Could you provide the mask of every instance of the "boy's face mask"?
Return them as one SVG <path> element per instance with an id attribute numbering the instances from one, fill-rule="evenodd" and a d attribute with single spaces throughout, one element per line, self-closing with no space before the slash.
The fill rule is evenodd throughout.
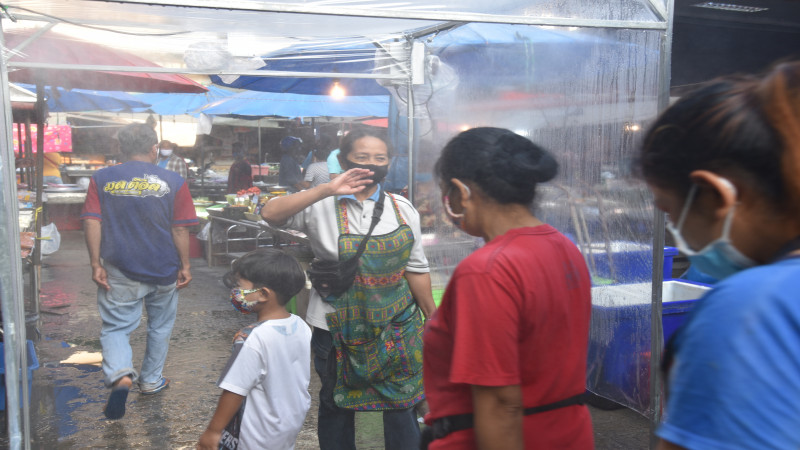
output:
<path id="1" fill-rule="evenodd" d="M 257 292 L 261 289 L 258 288 L 254 289 L 247 289 L 235 288 L 231 290 L 231 302 L 234 307 L 239 311 L 244 314 L 248 314 L 253 312 L 253 308 L 259 301 L 247 301 L 246 296 L 252 293 Z"/>

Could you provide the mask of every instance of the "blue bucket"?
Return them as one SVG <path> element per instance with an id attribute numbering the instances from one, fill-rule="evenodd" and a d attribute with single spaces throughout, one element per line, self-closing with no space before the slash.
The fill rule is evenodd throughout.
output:
<path id="1" fill-rule="evenodd" d="M 34 345 L 31 340 L 26 340 L 27 351 L 28 373 L 28 392 L 30 397 L 31 388 L 32 386 L 33 370 L 39 369 L 39 364 Z M 0 344 L 0 410 L 5 410 L 6 406 L 6 394 L 5 371 L 4 346 Z"/>

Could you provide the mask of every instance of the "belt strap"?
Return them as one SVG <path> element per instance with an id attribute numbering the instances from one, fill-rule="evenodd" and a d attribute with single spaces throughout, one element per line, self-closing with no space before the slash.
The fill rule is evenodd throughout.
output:
<path id="1" fill-rule="evenodd" d="M 433 440 L 443 438 L 451 433 L 471 428 L 474 426 L 472 413 L 467 414 L 453 415 L 444 417 L 434 420 L 433 427 Z M 523 414 L 527 416 L 552 410 L 574 405 L 584 404 L 585 400 L 585 392 L 548 404 L 524 409 Z"/>

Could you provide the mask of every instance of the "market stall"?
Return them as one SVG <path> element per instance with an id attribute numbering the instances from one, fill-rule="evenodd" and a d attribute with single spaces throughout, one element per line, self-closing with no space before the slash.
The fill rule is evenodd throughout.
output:
<path id="1" fill-rule="evenodd" d="M 633 382 L 612 391 L 587 379 L 588 390 L 637 410 L 657 421 L 661 410 L 658 374 L 653 365 L 660 359 L 663 246 L 663 217 L 655 212 L 644 187 L 627 170 L 642 131 L 667 101 L 672 0 L 632 0 L 625 2 L 523 2 L 512 0 L 488 3 L 476 0 L 442 3 L 434 7 L 420 0 L 391 5 L 379 2 L 310 4 L 298 2 L 191 2 L 187 0 L 105 2 L 7 1 L 9 13 L 36 28 L 54 18 L 103 28 L 91 29 L 56 21 L 57 29 L 104 42 L 118 49 L 158 58 L 162 65 L 135 66 L 94 62 L 67 65 L 59 60 L 37 62 L 20 55 L 2 68 L 9 76 L 46 67 L 92 81 L 107 73 L 188 74 L 228 86 L 255 79 L 319 80 L 317 96 L 329 94 L 334 87 L 344 88 L 346 80 L 362 80 L 389 97 L 396 106 L 389 114 L 387 125 L 397 154 L 404 154 L 410 198 L 421 208 L 433 267 L 453 267 L 475 244 L 442 219 L 442 209 L 431 171 L 440 147 L 459 130 L 484 125 L 507 127 L 551 149 L 562 163 L 562 173 L 539 198 L 542 218 L 573 238 L 584 253 L 597 286 L 641 284 L 632 295 L 645 306 L 634 311 L 632 337 L 648 342 L 647 373 L 638 373 Z M 632 318 L 612 314 L 592 323 L 593 333 L 604 348 L 611 348 L 618 325 Z M 10 336 L 6 343 L 6 363 L 22 365 L 24 336 Z M 9 433 L 23 442 L 25 411 L 9 422 Z M 336 70 L 320 68 L 313 62 L 331 59 L 361 63 Z M 4 301 L 4 323 L 12 326 L 18 304 Z M 18 285 L 3 282 L 3 298 L 16 298 Z M 13 171 L 3 171 L 4 192 L 13 192 Z M 2 246 L 16 246 L 14 233 L 3 232 Z M 301 37 L 307 50 L 283 51 Z M 448 280 L 446 269 L 437 274 L 437 290 Z M 603 366 L 612 360 L 598 356 L 590 365 Z M 632 272 L 617 269 L 623 260 L 637 269 Z M 9 161 L 10 143 L 3 143 L 4 163 Z M 3 226 L 13 231 L 16 222 L 5 220 Z M 602 258 L 614 269 L 603 272 Z M 276 88 L 258 90 L 300 93 Z M 19 267 L 11 266 L 7 273 L 18 274 Z M 3 84 L 3 100 L 7 102 L 7 87 Z M 3 18 L 3 30 L 13 25 Z M 651 393 L 643 403 L 642 391 Z M 596 303 L 606 298 L 598 292 Z"/>

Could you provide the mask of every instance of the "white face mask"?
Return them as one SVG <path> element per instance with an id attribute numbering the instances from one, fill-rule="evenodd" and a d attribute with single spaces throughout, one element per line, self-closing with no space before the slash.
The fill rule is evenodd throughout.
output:
<path id="1" fill-rule="evenodd" d="M 160 149 L 159 151 L 161 156 L 166 157 L 170 157 L 173 152 L 173 150 L 171 149 Z"/>
<path id="2" fill-rule="evenodd" d="M 730 239 L 730 231 L 735 210 L 735 205 L 731 207 L 725 218 L 723 226 L 722 235 L 699 250 L 692 249 L 682 236 L 680 231 L 688 215 L 690 207 L 696 195 L 698 189 L 697 185 L 692 185 L 676 225 L 668 221 L 666 225 L 667 229 L 672 235 L 679 250 L 686 255 L 698 270 L 718 280 L 723 279 L 737 272 L 756 265 L 757 263 L 734 247 Z M 733 184 L 726 179 L 722 179 L 728 187 L 736 196 L 736 190 Z"/>

